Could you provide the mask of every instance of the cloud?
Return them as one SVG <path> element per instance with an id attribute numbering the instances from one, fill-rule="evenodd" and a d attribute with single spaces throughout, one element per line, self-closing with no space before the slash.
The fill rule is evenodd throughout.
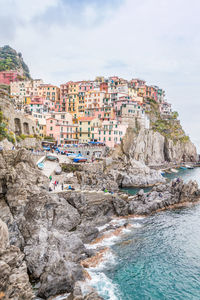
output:
<path id="1" fill-rule="evenodd" d="M 97 26 L 104 21 L 104 20 L 112 15 L 113 7 L 115 11 L 123 2 L 123 0 L 100 0 L 102 1 L 96 0 L 58 0 L 55 6 L 48 7 L 43 14 L 37 16 L 32 20 L 34 24 L 41 26 L 47 26 L 53 27 L 51 26 L 67 25 L 65 24 L 71 25 L 74 27 L 80 27 Z"/>
<path id="2" fill-rule="evenodd" d="M 25 60 L 29 66 L 33 77 L 42 77 L 45 81 L 58 84 L 70 80 L 91 79 L 100 74 L 105 76 L 118 75 L 125 78 L 140 77 L 144 79 L 150 84 L 158 85 L 166 90 L 167 97 L 172 104 L 174 109 L 178 110 L 185 129 L 195 140 L 199 140 L 199 119 L 200 103 L 199 99 L 200 39 L 199 31 L 200 25 L 200 2 L 196 0 L 185 1 L 177 0 L 97 0 L 0 0 L 0 40 L 2 44 L 10 44 L 18 51 L 22 52 Z"/>

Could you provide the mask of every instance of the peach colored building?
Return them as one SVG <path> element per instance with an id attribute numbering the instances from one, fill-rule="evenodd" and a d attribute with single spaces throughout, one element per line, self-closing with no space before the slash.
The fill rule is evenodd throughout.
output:
<path id="1" fill-rule="evenodd" d="M 51 113 L 46 119 L 46 135 L 49 136 L 53 137 L 57 144 L 77 144 L 78 142 L 78 125 L 73 123 L 71 114 L 64 112 L 57 112 L 59 113 L 54 112 L 56 113 Z"/>
<path id="2" fill-rule="evenodd" d="M 38 86 L 38 95 L 41 97 L 46 98 L 44 99 L 48 100 L 55 102 L 58 102 L 60 98 L 60 90 L 57 86 L 49 84 L 40 84 L 42 85 Z"/>

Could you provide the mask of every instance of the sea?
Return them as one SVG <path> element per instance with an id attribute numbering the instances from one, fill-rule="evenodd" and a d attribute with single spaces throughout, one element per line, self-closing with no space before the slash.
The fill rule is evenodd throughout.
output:
<path id="1" fill-rule="evenodd" d="M 104 300 L 200 300 L 200 203 L 192 206 L 183 208 L 160 212 L 148 217 L 141 217 L 129 219 L 132 227 L 125 229 L 122 235 L 104 240 L 102 246 L 109 247 L 102 262 L 95 268 L 88 269 L 92 279 L 90 283 Z M 196 180 L 200 185 L 200 168 L 196 168 L 191 170 L 181 170 L 177 173 L 169 174 L 165 175 L 170 180 L 176 177 L 181 177 L 186 182 L 190 180 Z M 135 194 L 138 189 L 124 189 L 131 194 Z M 123 224 L 124 220 L 117 220 Z"/>

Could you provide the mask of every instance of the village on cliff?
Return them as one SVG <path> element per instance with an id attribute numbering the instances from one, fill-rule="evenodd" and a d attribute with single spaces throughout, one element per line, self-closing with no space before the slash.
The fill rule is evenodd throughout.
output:
<path id="1" fill-rule="evenodd" d="M 60 85 L 60 87 L 50 84 L 45 84 L 42 79 L 22 79 L 18 70 L 0 71 L 0 84 L 9 86 L 10 96 L 15 106 L 15 110 L 24 114 L 34 122 L 34 132 L 43 139 L 55 141 L 57 145 L 85 143 L 92 142 L 102 144 L 112 148 L 119 144 L 124 136 L 128 127 L 149 129 L 150 123 L 148 114 L 150 101 L 154 101 L 158 104 L 160 113 L 163 119 L 171 118 L 172 113 L 171 104 L 165 100 L 165 91 L 157 86 L 148 86 L 144 80 L 137 79 L 133 79 L 129 81 L 115 76 L 107 78 L 97 76 L 95 80 L 69 81 Z M 15 133 L 20 136 L 20 134 L 30 135 L 32 132 L 29 127 L 23 128 L 23 124 L 15 124 Z"/>

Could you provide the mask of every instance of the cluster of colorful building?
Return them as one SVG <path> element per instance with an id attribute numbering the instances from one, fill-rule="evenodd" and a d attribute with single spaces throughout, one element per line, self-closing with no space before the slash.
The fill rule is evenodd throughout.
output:
<path id="1" fill-rule="evenodd" d="M 149 103 L 149 99 L 156 101 L 159 105 L 161 114 L 166 115 L 170 115 L 172 111 L 171 106 L 165 99 L 165 91 L 156 86 L 148 86 L 145 81 L 138 79 L 133 79 L 129 81 L 115 76 L 107 78 L 99 77 L 91 81 L 71 81 L 60 85 L 60 88 L 54 85 L 46 84 L 40 79 L 22 81 L 15 78 L 9 82 L 10 88 L 10 95 L 15 101 L 17 108 L 23 110 L 31 116 L 36 121 L 39 135 L 42 137 L 48 136 L 52 138 L 59 144 L 70 144 L 85 143 L 92 141 L 106 144 L 111 148 L 120 143 L 128 127 L 139 128 L 137 127 L 149 128 L 149 122 L 148 115 L 144 112 L 148 110 Z M 1 82 L 1 75 L 0 73 L 0 84 Z M 9 84 L 7 79 L 6 84 Z"/>

